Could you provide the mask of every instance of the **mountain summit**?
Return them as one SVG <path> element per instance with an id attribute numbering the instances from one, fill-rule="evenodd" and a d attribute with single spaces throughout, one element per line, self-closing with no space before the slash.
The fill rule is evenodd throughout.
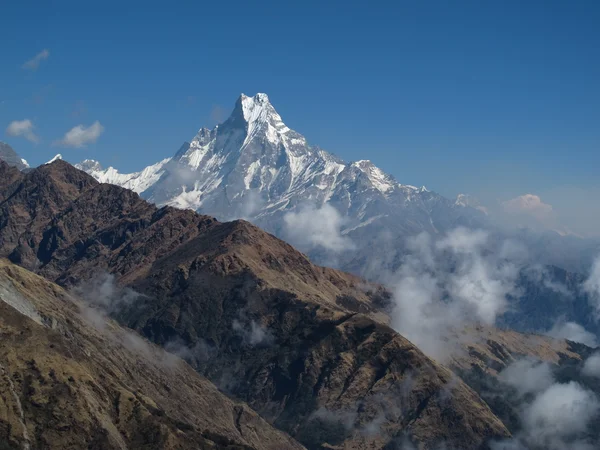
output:
<path id="1" fill-rule="evenodd" d="M 165 159 L 136 173 L 122 174 L 113 168 L 103 169 L 94 161 L 85 161 L 76 166 L 101 181 L 132 189 L 144 198 L 157 204 L 191 209 L 223 219 L 246 218 L 310 252 L 317 249 L 294 240 L 286 229 L 285 217 L 288 213 L 319 209 L 326 205 L 333 207 L 343 229 L 336 230 L 356 242 L 366 242 L 376 231 L 388 230 L 394 235 L 414 234 L 423 231 L 437 233 L 464 222 L 481 219 L 484 214 L 462 203 L 449 200 L 424 188 L 401 184 L 393 177 L 367 160 L 348 163 L 316 146 L 311 146 L 303 135 L 287 127 L 265 93 L 259 93 L 253 96 L 240 95 L 229 118 L 213 129 L 201 128 L 191 142 L 183 144 L 173 157 Z"/>

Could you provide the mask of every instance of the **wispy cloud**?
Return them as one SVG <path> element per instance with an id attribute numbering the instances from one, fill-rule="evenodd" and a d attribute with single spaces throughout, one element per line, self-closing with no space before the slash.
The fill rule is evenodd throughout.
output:
<path id="1" fill-rule="evenodd" d="M 81 124 L 68 131 L 61 140 L 55 142 L 55 145 L 59 145 L 68 147 L 81 148 L 91 143 L 95 143 L 104 130 L 104 128 L 99 121 L 95 121 L 93 124 L 87 127 Z"/>
<path id="2" fill-rule="evenodd" d="M 521 424 L 521 428 L 512 439 L 494 443 L 490 446 L 494 450 L 507 450 L 533 448 L 553 450 L 574 449 L 581 450 L 594 448 L 588 440 L 589 426 L 597 420 L 600 409 L 600 402 L 595 394 L 576 382 L 562 383 L 556 381 L 552 375 L 550 367 L 547 363 L 524 360 L 515 362 L 500 374 L 500 381 L 516 389 L 525 401 L 519 414 Z"/>
<path id="3" fill-rule="evenodd" d="M 582 373 L 587 376 L 600 378 L 600 353 L 594 353 L 586 360 L 582 369 Z"/>
<path id="4" fill-rule="evenodd" d="M 459 348 L 451 337 L 453 330 L 459 330 L 469 323 L 481 323 L 493 325 L 497 317 L 504 312 L 507 306 L 507 295 L 516 295 L 518 291 L 516 284 L 521 262 L 513 253 L 512 247 L 507 245 L 498 253 L 488 251 L 488 233 L 482 230 L 471 230 L 464 228 L 457 228 L 441 238 L 435 238 L 425 232 L 407 240 L 408 254 L 404 256 L 400 269 L 393 276 L 394 308 L 392 312 L 392 326 L 400 333 L 412 341 L 431 357 L 443 361 Z"/>
<path id="5" fill-rule="evenodd" d="M 28 70 L 34 71 L 37 70 L 42 62 L 48 59 L 50 54 L 49 50 L 45 49 L 23 64 L 22 68 Z"/>
<path id="6" fill-rule="evenodd" d="M 325 204 L 319 208 L 312 205 L 305 205 L 299 208 L 297 212 L 289 212 L 284 217 L 284 234 L 287 239 L 302 250 L 307 251 L 320 247 L 333 252 L 340 252 L 354 249 L 356 245 L 346 236 L 342 235 L 342 227 L 346 222 L 346 218 L 341 215 L 334 207 L 328 204 Z"/>
<path id="7" fill-rule="evenodd" d="M 566 322 L 559 319 L 546 334 L 557 339 L 564 339 L 575 342 L 581 343 L 594 348 L 597 344 L 597 340 L 595 335 L 589 332 L 582 326 L 574 322 Z"/>
<path id="8" fill-rule="evenodd" d="M 40 141 L 39 137 L 34 133 L 34 125 L 32 121 L 28 119 L 12 121 L 8 126 L 6 130 L 6 134 L 10 136 L 23 137 L 31 142 L 36 143 Z"/>

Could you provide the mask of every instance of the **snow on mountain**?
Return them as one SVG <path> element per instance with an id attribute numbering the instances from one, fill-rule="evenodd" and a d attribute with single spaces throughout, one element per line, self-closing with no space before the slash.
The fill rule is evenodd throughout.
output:
<path id="1" fill-rule="evenodd" d="M 117 169 L 110 167 L 107 169 L 103 169 L 98 161 L 92 160 L 85 160 L 75 165 L 75 167 L 88 173 L 101 182 L 118 185 L 131 190 L 139 194 L 145 191 L 159 180 L 164 172 L 163 168 L 167 163 L 171 161 L 171 158 L 167 158 L 155 164 L 149 166 L 138 172 L 123 174 L 119 173 Z"/>
<path id="2" fill-rule="evenodd" d="M 478 210 L 487 215 L 488 213 L 486 208 L 480 204 L 479 200 L 472 196 L 468 194 L 458 194 L 457 199 L 456 197 L 455 205 L 465 207 L 469 207 L 474 208 Z"/>
<path id="3" fill-rule="evenodd" d="M 62 154 L 58 153 L 60 154 L 57 154 L 50 160 L 45 163 L 46 164 L 50 164 L 55 161 L 60 160 L 64 159 L 63 158 Z"/>
<path id="4" fill-rule="evenodd" d="M 343 217 L 344 234 L 358 241 L 369 239 L 373 233 L 388 230 L 394 236 L 423 231 L 438 232 L 458 223 L 466 222 L 478 216 L 478 212 L 466 205 L 448 200 L 426 189 L 400 183 L 368 160 L 347 163 L 318 147 L 309 145 L 305 137 L 286 126 L 266 94 L 259 93 L 252 97 L 242 94 L 237 101 L 230 117 L 223 123 L 212 129 L 201 128 L 189 144 L 185 143 L 172 158 L 167 158 L 139 172 L 122 174 L 112 167 L 104 169 L 95 161 L 84 161 L 76 166 L 103 182 L 116 184 L 135 191 L 145 198 L 157 204 L 193 209 L 226 220 L 242 217 L 251 220 L 270 231 L 285 238 L 285 215 L 293 211 L 301 211 L 305 204 L 317 209 L 328 203 Z"/>

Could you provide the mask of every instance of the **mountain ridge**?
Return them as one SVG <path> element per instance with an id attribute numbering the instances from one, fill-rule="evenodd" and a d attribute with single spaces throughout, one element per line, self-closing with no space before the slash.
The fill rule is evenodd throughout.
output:
<path id="1" fill-rule="evenodd" d="M 1 255 L 64 286 L 74 286 L 104 271 L 114 275 L 119 284 L 142 294 L 138 301 L 112 313 L 115 318 L 161 346 L 176 345 L 186 351 L 195 368 L 239 401 L 244 399 L 265 419 L 312 449 L 321 449 L 323 444 L 360 448 L 390 445 L 407 435 L 425 448 L 433 448 L 442 441 L 463 449 L 483 447 L 490 438 L 508 437 L 510 433 L 473 390 L 459 380 L 446 368 L 425 356 L 419 349 L 388 326 L 380 305 L 386 304 L 386 292 L 354 276 L 311 264 L 308 258 L 283 241 L 245 221 L 222 223 L 194 212 L 170 207 L 157 208 L 129 190 L 98 181 L 60 160 L 23 174 L 0 162 L 0 176 L 13 170 L 19 176 L 1 191 L 11 192 L 0 204 L 0 251 Z M 381 427 L 381 432 L 368 434 L 365 427 Z M 348 426 L 340 417 L 354 417 Z"/>

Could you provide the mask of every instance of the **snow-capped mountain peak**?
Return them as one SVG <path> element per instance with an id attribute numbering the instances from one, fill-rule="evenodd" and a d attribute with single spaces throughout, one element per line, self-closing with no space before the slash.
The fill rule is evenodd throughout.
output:
<path id="1" fill-rule="evenodd" d="M 83 162 L 77 166 L 102 182 L 117 184 L 133 190 L 154 203 L 192 209 L 227 220 L 241 217 L 249 219 L 275 233 L 285 227 L 284 217 L 288 212 L 302 210 L 305 204 L 318 209 L 326 204 L 333 206 L 344 219 L 344 225 L 349 234 L 362 232 L 366 237 L 372 228 L 386 226 L 405 232 L 431 231 L 436 232 L 444 227 L 444 223 L 455 223 L 463 208 L 457 204 L 425 189 L 401 184 L 370 161 L 364 160 L 348 163 L 318 147 L 309 145 L 304 136 L 286 126 L 265 93 L 252 96 L 240 95 L 229 118 L 212 129 L 200 128 L 189 144 L 184 143 L 172 158 L 167 158 L 139 172 L 122 174 L 112 167 L 104 170 L 95 162 Z"/>
<path id="2" fill-rule="evenodd" d="M 95 171 L 93 172 L 101 171 L 103 170 L 101 165 L 98 161 L 90 159 L 87 159 L 83 161 L 82 162 L 75 165 L 78 169 L 88 172 Z"/>
<path id="3" fill-rule="evenodd" d="M 371 162 L 370 160 L 360 160 L 351 164 L 352 166 L 357 168 L 367 176 L 373 185 L 373 187 L 383 193 L 390 191 L 400 184 L 391 176 L 385 173 Z"/>
<path id="4" fill-rule="evenodd" d="M 281 116 L 277 112 L 270 102 L 267 94 L 259 93 L 252 97 L 242 94 L 239 98 L 230 120 L 235 121 L 238 114 L 241 115 L 241 119 L 246 123 L 246 136 L 244 140 L 242 148 L 247 145 L 255 138 L 259 137 L 264 138 L 269 142 L 276 145 L 286 140 L 284 134 L 291 130 L 283 123 Z"/>
<path id="5" fill-rule="evenodd" d="M 240 103 L 244 119 L 250 124 L 258 122 L 266 122 L 272 114 L 277 116 L 281 121 L 281 119 L 269 101 L 267 94 L 259 93 L 252 97 L 246 95 L 242 93 L 239 98 Z"/>
<path id="6" fill-rule="evenodd" d="M 60 154 L 56 154 L 52 159 L 45 163 L 45 164 L 49 164 L 53 162 L 58 160 L 62 160 L 63 159 L 62 154 L 58 153 Z"/>
<path id="7" fill-rule="evenodd" d="M 117 169 L 110 167 L 104 170 L 98 161 L 88 159 L 74 165 L 75 167 L 86 172 L 91 175 L 99 181 L 103 183 L 115 184 L 131 190 L 139 194 L 145 191 L 158 181 L 161 176 L 164 172 L 164 167 L 172 158 L 168 158 L 143 169 L 142 171 L 122 174 Z"/>
<path id="8" fill-rule="evenodd" d="M 481 205 L 478 199 L 468 194 L 463 194 L 461 193 L 457 195 L 455 202 L 455 206 L 466 207 L 470 207 L 478 210 L 487 215 L 488 213 L 487 209 Z"/>

